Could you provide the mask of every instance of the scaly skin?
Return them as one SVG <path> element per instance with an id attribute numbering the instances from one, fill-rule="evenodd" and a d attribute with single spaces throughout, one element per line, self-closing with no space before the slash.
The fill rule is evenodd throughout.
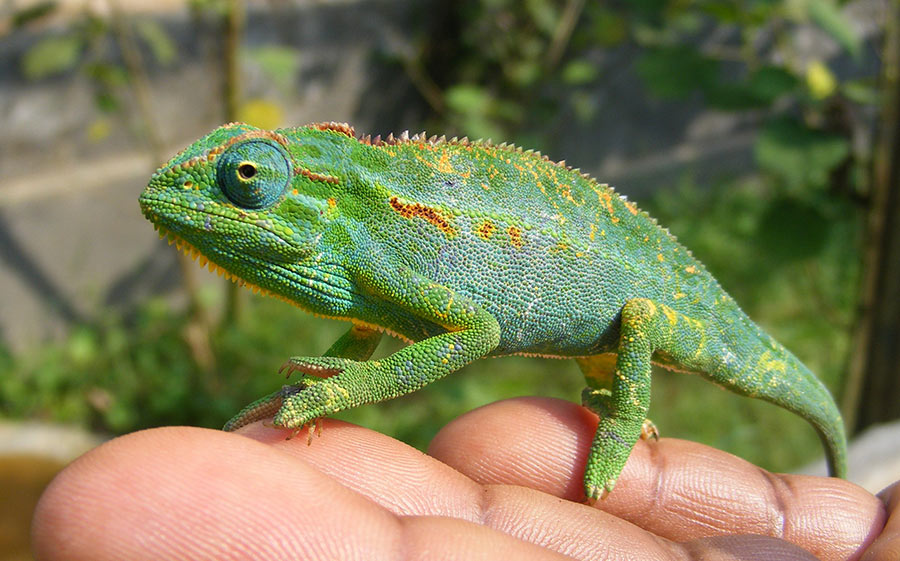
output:
<path id="1" fill-rule="evenodd" d="M 520 354 L 576 359 L 588 380 L 582 403 L 602 416 L 587 461 L 584 481 L 587 498 L 594 501 L 612 489 L 637 439 L 654 430 L 644 423 L 649 405 L 651 362 L 680 371 L 697 373 L 737 393 L 769 401 L 807 418 L 824 441 L 832 474 L 845 476 L 845 442 L 841 418 L 828 391 L 800 361 L 753 323 L 698 261 L 665 230 L 607 186 L 530 151 L 487 143 L 416 137 L 357 139 L 348 125 L 328 123 L 268 132 L 235 122 L 219 128 L 181 153 L 155 173 L 139 201 L 145 216 L 182 249 L 242 283 L 288 301 L 313 314 L 352 321 L 353 327 L 322 357 L 292 357 L 284 367 L 304 374 L 302 380 L 248 406 L 225 426 L 227 431 L 273 414 L 276 426 L 299 428 L 342 409 L 392 398 L 415 390 L 481 357 Z M 368 360 L 384 331 L 414 343 L 382 360 Z"/>

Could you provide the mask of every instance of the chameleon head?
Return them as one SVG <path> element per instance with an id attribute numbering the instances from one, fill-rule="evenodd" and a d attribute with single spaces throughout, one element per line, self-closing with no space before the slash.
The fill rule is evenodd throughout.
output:
<path id="1" fill-rule="evenodd" d="M 264 131 L 239 122 L 220 127 L 188 147 L 156 172 L 139 199 L 142 212 L 164 236 L 194 258 L 198 258 L 232 277 L 289 298 L 290 283 L 282 280 L 291 276 L 291 268 L 315 252 L 315 247 L 327 221 L 329 193 L 327 187 L 300 173 L 297 161 L 304 156 L 299 144 L 277 131 Z"/>

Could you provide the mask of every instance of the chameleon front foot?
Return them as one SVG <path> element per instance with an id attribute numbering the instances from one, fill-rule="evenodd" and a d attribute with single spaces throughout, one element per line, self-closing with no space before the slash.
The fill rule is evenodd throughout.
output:
<path id="1" fill-rule="evenodd" d="M 279 411 L 283 408 L 285 401 L 301 393 L 310 386 L 307 382 L 301 382 L 293 385 L 285 385 L 281 389 L 246 406 L 240 412 L 227 422 L 223 429 L 227 432 L 232 432 L 257 421 L 279 416 Z M 309 427 L 308 443 L 311 442 L 313 434 L 320 435 L 323 427 L 323 417 L 315 417 L 304 423 L 300 424 L 286 424 L 273 419 L 271 426 L 281 428 L 295 428 L 286 439 L 294 438 L 304 427 Z"/>
<path id="2" fill-rule="evenodd" d="M 285 385 L 281 389 L 255 401 L 244 407 L 239 413 L 234 416 L 224 425 L 223 430 L 227 432 L 232 432 L 257 421 L 270 418 L 281 408 L 283 401 L 285 397 L 301 391 L 305 387 L 302 383 L 295 385 Z"/>

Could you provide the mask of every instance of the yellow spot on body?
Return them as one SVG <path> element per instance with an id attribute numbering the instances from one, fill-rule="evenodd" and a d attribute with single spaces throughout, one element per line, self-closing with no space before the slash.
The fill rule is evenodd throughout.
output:
<path id="1" fill-rule="evenodd" d="M 476 228 L 475 232 L 478 237 L 484 240 L 490 239 L 494 233 L 496 229 L 495 225 L 489 220 L 485 220 Z"/>
<path id="2" fill-rule="evenodd" d="M 590 225 L 589 240 L 594 241 L 597 229 L 595 224 L 591 223 Z"/>
<path id="3" fill-rule="evenodd" d="M 510 239 L 510 244 L 517 249 L 521 248 L 524 244 L 522 238 L 522 233 L 520 229 L 514 226 L 508 226 L 507 233 Z"/>
<path id="4" fill-rule="evenodd" d="M 762 370 L 767 371 L 775 371 L 783 373 L 786 371 L 786 365 L 784 361 L 780 359 L 772 357 L 771 351 L 765 351 L 760 357 L 758 363 Z"/>
<path id="5" fill-rule="evenodd" d="M 680 299 L 686 296 L 686 294 L 682 292 L 679 291 L 674 294 L 674 298 L 676 299 Z"/>
<path id="6" fill-rule="evenodd" d="M 334 208 L 336 205 L 336 199 L 333 197 L 331 197 L 327 199 L 327 204 L 330 206 L 328 207 Z"/>
<path id="7" fill-rule="evenodd" d="M 685 271 L 688 273 L 693 274 L 695 274 L 697 271 L 696 267 L 693 265 L 689 265 L 691 266 L 685 267 Z"/>
<path id="8" fill-rule="evenodd" d="M 664 262 L 664 256 L 660 252 L 657 256 L 657 260 L 660 262 Z"/>
<path id="9" fill-rule="evenodd" d="M 678 320 L 676 312 L 667 306 L 664 306 L 662 309 L 667 318 L 670 325 L 675 326 Z"/>

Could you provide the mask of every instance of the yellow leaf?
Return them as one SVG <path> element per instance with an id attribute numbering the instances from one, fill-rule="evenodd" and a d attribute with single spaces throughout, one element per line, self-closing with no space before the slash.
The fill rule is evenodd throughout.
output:
<path id="1" fill-rule="evenodd" d="M 835 77 L 826 65 L 820 61 L 816 60 L 811 63 L 807 68 L 806 75 L 807 86 L 813 98 L 818 99 L 823 99 L 831 95 L 835 90 L 837 86 L 837 82 Z"/>
<path id="2" fill-rule="evenodd" d="M 102 118 L 95 119 L 88 127 L 86 133 L 88 140 L 92 142 L 98 142 L 108 137 L 112 131 L 112 126 L 109 119 L 101 117 Z"/>
<path id="3" fill-rule="evenodd" d="M 238 111 L 238 120 L 257 127 L 265 129 L 273 129 L 279 127 L 283 120 L 283 112 L 280 106 L 272 102 L 261 99 L 253 99 L 247 101 L 241 105 Z"/>

